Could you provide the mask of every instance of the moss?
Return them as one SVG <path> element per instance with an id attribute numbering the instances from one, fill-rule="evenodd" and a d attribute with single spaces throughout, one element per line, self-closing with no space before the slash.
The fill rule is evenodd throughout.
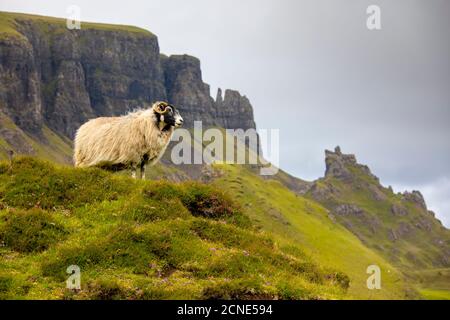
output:
<path id="1" fill-rule="evenodd" d="M 126 292 L 116 281 L 108 279 L 100 279 L 93 281 L 89 282 L 87 286 L 87 294 L 88 298 L 95 300 L 118 300 L 126 298 Z"/>
<path id="2" fill-rule="evenodd" d="M 27 157 L 18 157 L 13 160 L 12 165 L 6 174 L 3 174 L 4 188 L 0 188 L 0 195 L 3 202 L 12 207 L 25 208 L 39 207 L 44 209 L 61 208 L 69 209 L 98 201 L 116 199 L 119 193 L 124 193 L 132 191 L 128 186 L 132 184 L 131 180 L 121 179 L 117 179 L 113 176 L 109 175 L 100 169 L 78 170 L 68 169 L 61 167 L 54 167 L 53 165 Z"/>
<path id="3" fill-rule="evenodd" d="M 0 239 L 7 247 L 20 252 L 38 252 L 48 249 L 50 245 L 62 240 L 67 233 L 64 227 L 54 220 L 51 214 L 38 209 L 32 209 L 28 211 L 9 211 L 2 215 L 3 221 L 0 226 Z"/>
<path id="4" fill-rule="evenodd" d="M 261 280 L 253 279 L 235 279 L 237 280 L 226 281 L 222 281 L 216 284 L 208 286 L 203 290 L 202 297 L 204 299 L 237 300 L 235 299 L 244 300 L 268 300 L 273 299 L 277 296 L 274 291 L 264 287 Z"/>

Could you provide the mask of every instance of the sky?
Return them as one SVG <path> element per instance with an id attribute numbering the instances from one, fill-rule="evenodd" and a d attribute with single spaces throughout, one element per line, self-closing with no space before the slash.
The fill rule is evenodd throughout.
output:
<path id="1" fill-rule="evenodd" d="M 210 84 L 213 98 L 218 87 L 236 89 L 249 98 L 253 106 L 258 129 L 280 129 L 280 167 L 296 176 L 310 181 L 324 175 L 324 149 L 331 149 L 340 144 L 343 153 L 355 153 L 360 163 L 367 164 L 384 185 L 392 185 L 396 191 L 419 190 L 423 193 L 429 207 L 446 226 L 450 227 L 450 91 L 450 1 L 446 0 L 224 0 L 159 0 L 57 1 L 1 0 L 0 10 L 66 17 L 69 5 L 78 5 L 81 10 L 81 20 L 87 21 L 135 25 L 150 30 L 158 36 L 161 52 L 168 54 L 191 54 L 201 60 L 204 81 Z M 366 25 L 367 16 L 366 10 L 369 5 L 376 5 L 380 8 L 381 30 L 369 30 Z"/>

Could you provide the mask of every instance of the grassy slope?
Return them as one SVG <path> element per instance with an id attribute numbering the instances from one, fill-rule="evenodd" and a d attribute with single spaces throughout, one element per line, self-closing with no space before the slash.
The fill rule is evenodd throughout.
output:
<path id="1" fill-rule="evenodd" d="M 48 142 L 44 143 L 40 142 L 35 138 L 27 134 L 15 125 L 10 119 L 0 112 L 0 128 L 6 128 L 17 132 L 29 146 L 31 146 L 35 152 L 37 157 L 61 163 L 70 163 L 72 156 L 72 151 L 71 142 L 67 139 L 58 135 L 44 125 L 42 132 L 43 138 Z M 8 144 L 4 139 L 0 138 L 0 160 L 4 160 L 8 158 L 7 151 L 12 149 L 14 151 L 14 147 Z"/>
<path id="2" fill-rule="evenodd" d="M 270 233 L 281 247 L 296 251 L 305 252 L 319 265 L 330 266 L 342 271 L 350 277 L 350 287 L 347 294 L 335 296 L 341 298 L 387 298 L 404 298 L 405 294 L 410 297 L 416 297 L 410 287 L 406 285 L 398 271 L 374 252 L 366 247 L 352 234 L 338 224 L 333 223 L 328 217 L 326 210 L 315 202 L 294 194 L 279 182 L 271 180 L 264 180 L 248 167 L 240 166 L 216 165 L 223 174 L 214 184 L 221 189 L 229 191 L 238 202 L 242 204 L 244 211 L 259 228 Z M 39 156 L 44 156 L 58 162 L 67 156 L 57 158 L 58 154 L 68 155 L 71 151 L 68 141 L 63 140 L 46 128 L 44 132 L 53 146 L 50 152 L 40 151 Z M 148 178 L 157 179 L 186 180 L 187 176 L 177 168 L 172 166 L 164 166 L 159 164 L 147 173 Z M 365 272 L 367 266 L 374 263 L 380 265 L 382 269 L 382 291 L 372 291 L 367 289 L 365 282 L 368 276 Z M 441 295 L 442 288 L 431 283 L 426 279 L 418 286 L 424 297 L 433 297 L 432 293 L 437 289 Z M 49 148 L 33 141 L 39 146 L 38 150 Z M 111 211 L 107 210 L 104 214 L 106 220 Z M 115 175 L 124 177 L 126 171 Z M 412 283 L 412 278 L 407 282 Z"/>
<path id="3" fill-rule="evenodd" d="M 416 283 L 419 291 L 425 299 L 436 300 L 450 300 L 450 268 L 438 268 L 436 269 L 431 269 L 413 272 L 410 275 L 411 279 Z"/>
<path id="4" fill-rule="evenodd" d="M 364 246 L 354 235 L 338 224 L 334 223 L 328 218 L 326 210 L 315 202 L 294 194 L 279 182 L 263 180 L 258 176 L 248 171 L 244 166 L 218 166 L 224 173 L 223 177 L 214 183 L 219 187 L 229 190 L 238 200 L 245 204 L 245 212 L 263 229 L 275 234 L 283 246 L 292 246 L 302 248 L 321 264 L 334 266 L 347 274 L 351 279 L 348 298 L 371 299 L 394 299 L 405 298 L 410 289 L 406 286 L 400 273 L 380 256 Z M 367 275 L 366 268 L 372 264 L 378 264 L 382 270 L 382 290 L 368 290 L 366 284 Z"/>
<path id="5" fill-rule="evenodd" d="M 23 37 L 17 30 L 15 26 L 17 20 L 31 20 L 37 23 L 39 23 L 42 28 L 46 28 L 48 25 L 57 26 L 66 29 L 66 18 L 59 18 L 29 14 L 6 12 L 0 12 L 0 38 L 5 37 L 10 37 L 21 38 Z M 90 29 L 110 31 L 122 31 L 130 33 L 153 35 L 150 31 L 133 26 L 123 25 L 107 24 L 99 23 L 81 22 L 81 29 Z"/>
<path id="6" fill-rule="evenodd" d="M 436 239 L 440 239 L 446 243 L 450 241 L 449 232 L 435 219 L 427 212 L 413 204 L 402 201 L 402 195 L 394 193 L 387 188 L 379 188 L 385 199 L 378 202 L 369 191 L 370 186 L 380 185 L 378 181 L 362 172 L 360 168 L 349 166 L 348 169 L 352 172 L 353 180 L 349 184 L 332 177 L 328 177 L 319 182 L 324 188 L 326 184 L 332 185 L 336 193 L 330 200 L 323 201 L 323 205 L 330 209 L 337 204 L 345 203 L 354 204 L 365 211 L 368 217 L 382 223 L 376 226 L 378 231 L 374 234 L 366 220 L 353 216 L 335 216 L 340 223 L 350 225 L 352 230 L 367 246 L 386 258 L 409 277 L 409 282 L 414 283 L 426 297 L 433 297 L 432 293 L 428 295 L 427 290 L 431 292 L 436 289 L 449 291 L 445 294 L 448 296 L 450 292 L 450 278 L 439 276 L 432 277 L 423 275 L 440 274 L 441 269 L 436 269 L 435 264 L 442 249 L 435 245 Z M 402 223 L 412 226 L 421 221 L 425 221 L 429 223 L 431 230 L 412 227 L 414 231 L 402 236 L 394 242 L 388 237 L 390 229 L 396 230 Z M 408 211 L 408 215 L 401 217 L 392 215 L 391 208 L 393 204 L 403 205 Z"/>
<path id="7" fill-rule="evenodd" d="M 10 166 L 7 162 L 0 163 L 0 257 L 0 298 L 53 299 L 57 298 L 134 299 L 175 298 L 256 298 L 335 299 L 344 297 L 349 280 L 343 272 L 317 264 L 301 250 L 280 247 L 272 236 L 256 229 L 238 206 L 220 191 L 205 185 L 189 183 L 178 185 L 165 182 L 135 181 L 129 178 L 95 169 L 85 170 L 56 166 L 30 158 L 18 158 Z M 75 294 L 65 289 L 66 268 L 73 264 L 80 266 L 82 273 L 82 291 Z"/>

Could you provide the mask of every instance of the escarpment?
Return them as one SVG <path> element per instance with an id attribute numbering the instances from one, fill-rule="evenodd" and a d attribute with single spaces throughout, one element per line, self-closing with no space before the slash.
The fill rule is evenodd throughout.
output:
<path id="1" fill-rule="evenodd" d="M 89 119 L 101 116 L 111 116 L 120 115 L 158 100 L 167 100 L 179 107 L 188 128 L 196 120 L 201 120 L 204 126 L 220 126 L 230 128 L 255 128 L 252 106 L 247 98 L 236 91 L 226 89 L 224 99 L 217 101 L 211 97 L 209 85 L 203 82 L 199 59 L 186 55 L 165 56 L 160 53 L 157 36 L 148 31 L 133 27 L 83 23 L 80 30 L 68 30 L 63 19 L 8 13 L 0 13 L 2 19 L 7 27 L 0 30 L 0 112 L 13 121 L 20 129 L 45 143 L 45 136 L 41 133 L 46 126 L 64 138 L 72 139 L 77 128 Z"/>

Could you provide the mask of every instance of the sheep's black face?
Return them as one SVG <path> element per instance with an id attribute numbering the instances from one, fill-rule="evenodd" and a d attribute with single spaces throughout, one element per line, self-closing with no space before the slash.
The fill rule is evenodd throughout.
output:
<path id="1" fill-rule="evenodd" d="M 155 113 L 157 118 L 158 123 L 162 124 L 165 128 L 164 124 L 167 126 L 180 127 L 183 123 L 183 119 L 178 111 L 174 106 L 169 104 L 165 102 L 161 102 L 156 105 L 155 109 Z"/>

